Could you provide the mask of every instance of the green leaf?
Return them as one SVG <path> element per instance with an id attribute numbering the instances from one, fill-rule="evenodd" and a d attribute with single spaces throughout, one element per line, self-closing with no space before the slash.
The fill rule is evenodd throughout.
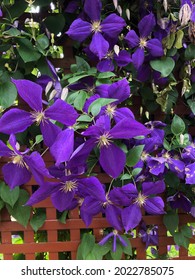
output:
<path id="1" fill-rule="evenodd" d="M 36 209 L 36 211 L 33 215 L 30 221 L 30 224 L 34 231 L 37 232 L 39 228 L 43 225 L 46 219 L 46 214 L 43 210 L 42 212 L 42 209 Z"/>
<path id="2" fill-rule="evenodd" d="M 43 136 L 42 135 L 38 135 L 35 137 L 35 141 L 37 145 L 38 144 L 43 141 Z"/>
<path id="3" fill-rule="evenodd" d="M 85 91 L 81 90 L 78 92 L 78 94 L 74 101 L 74 106 L 77 110 L 82 111 L 84 105 L 87 98 L 87 93 Z"/>
<path id="4" fill-rule="evenodd" d="M 124 239 L 127 244 L 127 246 L 123 246 L 123 252 L 128 255 L 132 256 L 132 247 L 129 239 L 124 235 L 120 236 Z"/>
<path id="5" fill-rule="evenodd" d="M 77 56 L 75 56 L 76 60 L 77 72 L 86 71 L 88 71 L 90 69 L 90 65 L 82 58 Z"/>
<path id="6" fill-rule="evenodd" d="M 185 237 L 182 232 L 176 232 L 173 237 L 174 237 L 174 241 L 178 246 L 182 246 L 187 249 L 188 249 L 189 245 L 189 238 Z"/>
<path id="7" fill-rule="evenodd" d="M 173 211 L 168 211 L 163 217 L 163 222 L 169 232 L 173 235 L 179 224 L 179 219 L 178 214 Z"/>
<path id="8" fill-rule="evenodd" d="M 93 116 L 97 116 L 99 113 L 101 109 L 101 107 L 105 106 L 111 103 L 116 101 L 118 99 L 102 98 L 98 98 L 98 99 L 91 103 L 91 104 L 88 109 L 88 113 L 92 113 Z"/>
<path id="9" fill-rule="evenodd" d="M 87 115 L 83 114 L 84 115 L 80 115 L 80 116 L 77 120 L 77 121 L 82 122 L 91 122 L 92 120 L 92 118 Z"/>
<path id="10" fill-rule="evenodd" d="M 55 34 L 56 35 L 63 30 L 63 29 L 65 25 L 65 19 L 63 15 L 61 14 L 52 14 L 54 15 L 49 15 L 45 20 L 44 22 L 46 26 L 50 32 Z"/>
<path id="11" fill-rule="evenodd" d="M 66 224 L 66 220 L 68 213 L 68 211 L 63 211 L 59 219 L 60 222 L 64 224 Z"/>
<path id="12" fill-rule="evenodd" d="M 5 204 L 3 200 L 1 198 L 0 201 L 0 210 L 2 210 L 4 208 Z"/>
<path id="13" fill-rule="evenodd" d="M 110 253 L 113 260 L 121 260 L 122 255 L 123 251 L 123 249 L 121 245 L 122 244 L 117 243 L 116 246 L 116 250 L 114 253 L 111 249 Z"/>
<path id="14" fill-rule="evenodd" d="M 135 147 L 134 147 L 130 150 L 129 151 L 127 154 L 126 163 L 127 166 L 132 167 L 137 164 L 140 159 L 142 153 L 144 148 L 144 145 L 140 145 Z"/>
<path id="15" fill-rule="evenodd" d="M 142 170 L 142 168 L 135 168 L 134 170 L 133 168 L 132 175 L 133 177 L 137 176 Z"/>
<path id="16" fill-rule="evenodd" d="M 116 76 L 113 72 L 105 72 L 98 74 L 97 78 L 100 79 L 105 79 L 110 78 Z"/>
<path id="17" fill-rule="evenodd" d="M 23 38 L 23 39 L 18 40 L 19 47 L 17 49 L 19 54 L 25 63 L 40 60 L 38 59 L 42 56 L 41 55 L 36 49 L 33 45 L 27 38 Z"/>
<path id="18" fill-rule="evenodd" d="M 42 34 L 43 35 L 39 35 L 37 38 L 36 44 L 37 44 L 38 49 L 45 50 L 49 45 L 49 40 L 47 36 Z"/>
<path id="19" fill-rule="evenodd" d="M 25 227 L 26 227 L 30 218 L 31 211 L 31 207 L 27 206 L 24 206 L 27 201 L 28 201 L 29 197 L 28 191 L 20 189 L 19 198 L 15 204 L 13 208 L 11 206 L 7 205 L 7 208 L 11 216 L 13 216 L 19 223 Z"/>
<path id="20" fill-rule="evenodd" d="M 185 124 L 183 120 L 177 115 L 174 115 L 174 117 L 171 124 L 171 130 L 174 135 L 178 135 L 182 134 L 185 130 Z"/>
<path id="21" fill-rule="evenodd" d="M 19 187 L 15 187 L 12 191 L 4 182 L 1 182 L 0 185 L 0 196 L 3 201 L 8 204 L 12 207 L 14 206 L 19 197 Z"/>
<path id="22" fill-rule="evenodd" d="M 150 64 L 153 69 L 161 73 L 162 77 L 167 77 L 171 73 L 175 66 L 175 62 L 172 58 L 168 57 L 165 57 L 160 60 L 154 60 L 150 61 Z"/>
<path id="23" fill-rule="evenodd" d="M 176 40 L 174 44 L 174 47 L 177 49 L 179 49 L 183 47 L 183 42 L 184 32 L 182 30 L 178 30 L 176 33 Z"/>
<path id="24" fill-rule="evenodd" d="M 98 244 L 95 244 L 95 245 L 92 251 L 93 255 L 95 256 L 96 260 L 102 260 L 103 256 L 107 254 L 110 250 L 110 244 L 107 243 L 102 246 Z"/>
<path id="25" fill-rule="evenodd" d="M 7 108 L 13 105 L 14 101 L 15 101 L 17 96 L 17 92 L 16 88 L 13 83 L 9 82 L 4 83 L 0 85 L 0 104 L 3 108 Z"/>
<path id="26" fill-rule="evenodd" d="M 185 225 L 181 227 L 181 231 L 184 236 L 188 238 L 192 238 L 193 234 L 192 236 L 192 231 L 191 227 L 187 226 L 189 225 Z"/>
<path id="27" fill-rule="evenodd" d="M 81 242 L 79 246 L 79 252 L 80 258 L 81 256 L 83 260 L 86 260 L 88 255 L 91 253 L 95 245 L 95 239 L 94 235 L 93 235 L 89 233 L 85 233 L 82 238 Z"/>
<path id="28" fill-rule="evenodd" d="M 127 173 L 125 174 L 123 174 L 120 179 L 121 180 L 128 180 L 132 178 L 132 175 L 131 175 Z"/>
<path id="29" fill-rule="evenodd" d="M 194 44 L 190 44 L 185 51 L 185 59 L 188 60 L 193 60 L 194 58 L 195 49 L 195 45 Z"/>
<path id="30" fill-rule="evenodd" d="M 195 114 L 195 101 L 193 99 L 189 99 L 188 98 L 187 103 L 189 106 L 193 114 Z"/>

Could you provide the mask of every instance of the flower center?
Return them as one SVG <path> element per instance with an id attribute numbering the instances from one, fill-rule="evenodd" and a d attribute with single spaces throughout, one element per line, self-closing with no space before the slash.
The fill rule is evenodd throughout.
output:
<path id="1" fill-rule="evenodd" d="M 112 141 L 111 139 L 113 138 L 108 134 L 110 133 L 105 133 L 99 137 L 98 140 L 98 146 L 99 148 L 107 146 L 105 147 L 108 147 Z"/>
<path id="2" fill-rule="evenodd" d="M 97 32 L 101 32 L 101 22 L 99 21 L 94 21 L 94 23 L 93 21 L 91 26 L 92 32 L 97 33 Z"/>
<path id="3" fill-rule="evenodd" d="M 34 121 L 35 123 L 36 121 L 36 125 L 40 125 L 41 122 L 45 120 L 45 116 L 44 111 L 38 112 L 40 111 L 36 112 L 37 111 L 31 113 L 31 114 Z"/>
<path id="4" fill-rule="evenodd" d="M 18 165 L 18 166 L 24 168 L 22 167 L 26 167 L 28 170 L 28 167 L 26 163 L 24 161 L 22 156 L 21 155 L 13 154 L 11 157 L 11 159 L 12 163 Z"/>
<path id="5" fill-rule="evenodd" d="M 163 154 L 162 157 L 166 159 L 170 159 L 171 157 L 169 153 L 167 152 Z"/>
<path id="6" fill-rule="evenodd" d="M 76 180 L 74 181 L 66 181 L 64 184 L 63 182 L 63 186 L 59 189 L 62 191 L 67 193 L 68 192 L 74 191 L 77 187 L 77 181 Z"/>
<path id="7" fill-rule="evenodd" d="M 145 205 L 147 198 L 147 196 L 143 195 L 140 191 L 138 195 L 139 196 L 135 199 L 135 203 L 138 204 L 139 207 L 141 207 Z"/>
<path id="8" fill-rule="evenodd" d="M 108 51 L 107 55 L 106 53 L 106 58 L 111 59 L 113 59 L 114 55 L 114 52 L 112 51 Z"/>
<path id="9" fill-rule="evenodd" d="M 140 40 L 139 45 L 141 49 L 142 47 L 142 49 L 146 47 L 147 45 L 147 39 L 145 38 L 140 38 Z"/>
<path id="10" fill-rule="evenodd" d="M 116 106 L 111 106 L 113 105 L 108 104 L 105 111 L 106 115 L 108 115 L 111 119 L 115 114 Z"/>

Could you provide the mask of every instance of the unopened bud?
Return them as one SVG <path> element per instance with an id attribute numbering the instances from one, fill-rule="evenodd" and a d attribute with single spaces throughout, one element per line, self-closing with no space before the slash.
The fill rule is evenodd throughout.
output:
<path id="1" fill-rule="evenodd" d="M 120 49 L 118 45 L 115 45 L 114 47 L 114 51 L 117 56 L 118 56 L 118 55 L 120 51 Z"/>
<path id="2" fill-rule="evenodd" d="M 120 5 L 118 5 L 117 8 L 117 10 L 120 16 L 122 16 L 122 9 Z"/>
<path id="3" fill-rule="evenodd" d="M 185 3 L 187 4 L 184 4 L 181 8 L 179 12 L 179 19 L 181 23 L 181 26 L 183 26 L 187 25 L 191 17 L 192 12 L 191 10 L 191 6 L 190 8 L 189 4 Z"/>
<path id="4" fill-rule="evenodd" d="M 130 20 L 130 10 L 128 9 L 126 9 L 126 15 L 128 20 Z"/>
<path id="5" fill-rule="evenodd" d="M 184 143 L 184 135 L 182 134 L 180 134 L 180 144 L 183 145 Z"/>
<path id="6" fill-rule="evenodd" d="M 118 6 L 118 0 L 113 0 L 113 3 L 116 10 Z"/>

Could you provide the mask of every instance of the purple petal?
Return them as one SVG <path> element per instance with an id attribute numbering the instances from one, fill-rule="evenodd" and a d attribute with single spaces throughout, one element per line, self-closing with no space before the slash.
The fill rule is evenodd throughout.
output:
<path id="1" fill-rule="evenodd" d="M 95 54 L 99 59 L 100 60 L 104 57 L 105 57 L 107 53 L 109 48 L 109 44 L 104 38 L 101 34 L 102 33 L 98 32 L 93 35 L 92 40 L 89 47 L 91 52 Z"/>
<path id="2" fill-rule="evenodd" d="M 56 162 L 57 167 L 60 163 L 70 160 L 69 159 L 73 151 L 74 143 L 74 130 L 69 128 L 65 130 L 60 132 L 57 137 L 55 141 L 51 147 L 50 146 L 50 151 Z"/>
<path id="3" fill-rule="evenodd" d="M 185 169 L 186 178 L 185 182 L 187 183 L 185 184 L 195 184 L 195 163 L 193 163 L 188 165 L 187 165 Z"/>
<path id="4" fill-rule="evenodd" d="M 128 64 L 132 62 L 132 60 L 130 55 L 126 50 L 122 50 L 122 52 L 121 50 L 117 56 L 115 53 L 114 58 L 114 59 L 119 67 L 123 67 L 128 65 Z"/>
<path id="5" fill-rule="evenodd" d="M 112 84 L 108 89 L 108 98 L 118 99 L 117 102 L 117 103 L 121 103 L 122 102 L 128 98 L 130 97 L 130 87 L 128 82 L 126 78 L 123 79 L 118 81 Z"/>
<path id="6" fill-rule="evenodd" d="M 152 56 L 155 57 L 159 57 L 164 55 L 164 51 L 162 45 L 162 43 L 157 39 L 152 39 L 148 41 L 147 40 L 147 44 L 146 47 L 149 51 Z"/>
<path id="7" fill-rule="evenodd" d="M 145 58 L 144 54 L 144 50 L 143 48 L 139 48 L 133 53 L 132 58 L 133 65 L 134 65 L 136 69 L 139 69 L 142 65 L 144 62 L 144 56 Z"/>
<path id="8" fill-rule="evenodd" d="M 119 122 L 110 130 L 110 134 L 113 138 L 118 139 L 127 139 L 132 138 L 137 136 L 146 135 L 150 132 L 149 130 L 145 128 L 145 126 L 135 120 L 131 118 L 130 119 L 126 118 L 124 118 Z"/>
<path id="9" fill-rule="evenodd" d="M 33 205 L 41 201 L 42 201 L 48 197 L 55 191 L 59 188 L 59 183 L 49 182 L 44 182 L 44 184 L 40 187 L 32 194 L 30 198 L 27 202 L 26 205 L 32 206 Z"/>
<path id="10" fill-rule="evenodd" d="M 100 156 L 99 160 L 100 164 L 106 173 L 110 176 L 114 178 L 116 178 L 120 175 L 123 170 L 125 165 L 126 159 L 125 153 L 118 147 L 114 144 L 110 144 L 108 147 L 104 147 L 100 148 Z"/>
<path id="11" fill-rule="evenodd" d="M 103 245 L 113 236 L 113 232 L 112 232 L 108 234 L 98 243 L 98 244 L 102 246 Z"/>
<path id="12" fill-rule="evenodd" d="M 108 37 L 117 38 L 120 33 L 126 25 L 125 20 L 121 17 L 113 13 L 114 14 L 111 14 L 103 20 L 101 25 L 102 29 L 102 30 Z"/>
<path id="13" fill-rule="evenodd" d="M 161 197 L 150 197 L 152 198 L 148 198 L 145 203 L 144 207 L 145 211 L 149 214 L 156 215 L 161 214 L 165 214 L 164 207 L 164 202 Z"/>
<path id="14" fill-rule="evenodd" d="M 115 110 L 114 119 L 116 123 L 120 122 L 122 119 L 127 118 L 133 119 L 135 118 L 133 113 L 129 108 L 123 107 L 125 108 L 119 108 L 118 110 L 118 108 Z"/>
<path id="15" fill-rule="evenodd" d="M 8 163 L 3 166 L 2 170 L 5 182 L 9 185 L 11 189 L 15 188 L 17 186 L 23 185 L 29 181 L 31 177 L 31 173 L 28 171 L 26 167 L 21 167 L 16 164 L 10 163 Z"/>
<path id="16" fill-rule="evenodd" d="M 72 208 L 71 206 L 73 198 L 74 198 L 75 192 L 73 191 L 64 192 L 63 190 L 59 190 L 57 191 L 52 193 L 51 196 L 51 200 L 54 206 L 57 210 L 61 212 L 65 210 L 69 210 L 69 207 Z"/>
<path id="17" fill-rule="evenodd" d="M 125 38 L 125 39 L 127 42 L 129 46 L 129 47 L 133 48 L 139 46 L 140 40 L 140 39 L 134 30 L 130 30 L 127 34 Z"/>
<path id="18" fill-rule="evenodd" d="M 20 96 L 33 110 L 37 111 L 41 111 L 42 109 L 42 87 L 38 84 L 28 80 L 16 80 L 12 79 L 12 81 L 15 85 Z"/>
<path id="19" fill-rule="evenodd" d="M 117 237 L 121 243 L 124 247 L 128 246 L 128 245 L 124 239 L 118 234 Z"/>
<path id="20" fill-rule="evenodd" d="M 102 184 L 100 182 L 96 177 L 92 177 L 88 178 L 81 179 L 77 182 L 79 183 L 79 188 L 82 187 L 82 188 L 85 193 L 85 194 L 97 199 L 98 200 L 104 202 L 106 201 L 106 198 L 105 191 Z"/>
<path id="21" fill-rule="evenodd" d="M 10 153 L 11 151 L 4 142 L 0 140 L 0 158 L 1 156 L 6 157 L 10 156 Z"/>
<path id="22" fill-rule="evenodd" d="M 141 211 L 139 206 L 135 204 L 133 204 L 128 207 L 127 207 L 122 210 L 122 221 L 125 231 L 128 232 L 128 231 L 133 229 L 137 226 L 138 226 L 142 218 L 142 216 Z"/>
<path id="23" fill-rule="evenodd" d="M 164 181 L 157 181 L 155 182 L 145 182 L 142 184 L 142 188 L 144 195 L 159 194 L 164 192 L 166 187 Z"/>
<path id="24" fill-rule="evenodd" d="M 156 24 L 156 21 L 153 13 L 150 13 L 150 14 L 143 17 L 138 24 L 138 27 L 140 35 L 143 38 L 147 38 L 149 36 Z"/>
<path id="25" fill-rule="evenodd" d="M 60 99 L 59 98 L 56 102 L 47 109 L 45 111 L 45 116 L 52 119 L 60 122 L 68 126 L 71 126 L 75 124 L 77 117 L 78 119 L 78 114 L 73 107 L 64 101 Z"/>
<path id="26" fill-rule="evenodd" d="M 17 109 L 11 109 L 4 114 L 3 114 L 0 120 L 0 132 L 8 134 L 14 134 L 25 131 L 33 122 L 33 120 L 30 113 L 23 110 Z"/>
<path id="27" fill-rule="evenodd" d="M 48 120 L 44 122 L 41 122 L 40 126 L 41 132 L 42 133 L 44 142 L 47 147 L 51 147 L 56 139 L 57 135 L 61 132 L 61 129 L 59 127 Z"/>
<path id="28" fill-rule="evenodd" d="M 97 66 L 97 70 L 100 72 L 104 72 L 113 71 L 114 69 L 114 65 L 111 59 L 104 59 L 98 63 Z"/>
<path id="29" fill-rule="evenodd" d="M 100 20 L 102 5 L 101 1 L 97 0 L 93 0 L 93 5 L 91 1 L 92 0 L 85 0 L 84 9 L 85 12 L 89 17 L 92 21 L 98 21 Z"/>
<path id="30" fill-rule="evenodd" d="M 45 163 L 43 159 L 39 153 L 38 152 L 34 152 L 29 156 L 24 156 L 24 160 L 27 165 L 32 173 L 37 183 L 41 185 L 43 183 L 44 179 L 44 177 L 51 178 L 53 177 L 49 174 L 49 172 L 47 168 L 46 169 Z"/>
<path id="31" fill-rule="evenodd" d="M 108 204 L 105 210 L 106 219 L 112 227 L 118 230 L 118 231 L 122 231 L 123 229 L 123 227 L 121 219 L 121 209 L 111 204 Z"/>
<path id="32" fill-rule="evenodd" d="M 65 33 L 72 39 L 81 42 L 85 40 L 91 33 L 92 32 L 91 25 L 90 23 L 82 20 L 83 19 L 78 18 L 71 24 L 69 30 Z"/>

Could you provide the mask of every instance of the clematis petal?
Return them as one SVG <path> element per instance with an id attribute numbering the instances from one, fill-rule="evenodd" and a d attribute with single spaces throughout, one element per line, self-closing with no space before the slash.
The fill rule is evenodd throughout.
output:
<path id="1" fill-rule="evenodd" d="M 165 184 L 166 183 L 162 180 L 154 182 L 145 182 L 142 184 L 142 188 L 144 195 L 146 195 L 159 194 L 164 192 L 166 187 Z"/>
<path id="2" fill-rule="evenodd" d="M 136 69 L 139 69 L 142 65 L 144 62 L 144 56 L 145 58 L 144 54 L 144 50 L 143 48 L 139 48 L 133 53 L 132 58 L 133 65 L 134 65 Z"/>
<path id="3" fill-rule="evenodd" d="M 128 64 L 132 62 L 132 60 L 130 55 L 126 50 L 122 50 L 122 52 L 121 50 L 117 56 L 115 53 L 114 58 L 114 59 L 119 67 L 123 67 L 128 65 Z"/>
<path id="4" fill-rule="evenodd" d="M 128 108 L 124 107 L 122 108 L 116 109 L 114 115 L 114 119 L 116 123 L 120 122 L 122 119 L 126 118 L 130 118 L 135 119 L 133 112 Z"/>
<path id="5" fill-rule="evenodd" d="M 127 42 L 129 46 L 129 47 L 133 48 L 139 46 L 140 40 L 140 39 L 134 30 L 130 30 L 127 34 L 125 38 L 125 39 Z"/>
<path id="6" fill-rule="evenodd" d="M 98 21 L 100 20 L 102 5 L 101 1 L 97 0 L 93 0 L 93 5 L 91 1 L 92 0 L 85 0 L 84 9 L 85 12 L 89 17 L 92 21 Z"/>
<path id="7" fill-rule="evenodd" d="M 71 126 L 75 124 L 77 117 L 78 119 L 78 114 L 74 108 L 74 107 L 70 105 L 64 101 L 60 99 L 57 99 L 54 104 L 49 107 L 49 108 L 45 110 L 45 117 L 47 117 L 53 120 L 59 121 L 60 122 L 68 126 Z"/>
<path id="8" fill-rule="evenodd" d="M 11 189 L 15 188 L 17 186 L 23 185 L 29 181 L 31 177 L 31 173 L 28 171 L 26 167 L 21 167 L 16 164 L 10 163 L 6 164 L 2 167 L 2 170 L 5 182 L 9 185 Z"/>
<path id="9" fill-rule="evenodd" d="M 41 132 L 42 133 L 44 142 L 47 147 L 51 147 L 56 139 L 57 135 L 61 132 L 61 129 L 59 127 L 48 120 L 44 122 L 41 122 L 40 126 Z"/>
<path id="10" fill-rule="evenodd" d="M 82 188 L 82 193 L 85 193 L 85 195 L 88 195 L 100 201 L 104 202 L 106 201 L 106 197 L 104 188 L 102 184 L 100 182 L 96 177 L 89 177 L 91 178 L 86 178 L 78 180 L 79 188 Z"/>
<path id="11" fill-rule="evenodd" d="M 10 156 L 10 153 L 11 151 L 4 142 L 0 140 L 0 158 L 1 156 L 6 157 Z"/>
<path id="12" fill-rule="evenodd" d="M 54 157 L 57 166 L 61 163 L 69 160 L 70 157 L 73 151 L 74 143 L 74 130 L 70 128 L 67 128 L 67 129 L 60 132 L 57 137 L 55 141 L 51 147 L 50 148 L 51 155 Z"/>
<path id="13" fill-rule="evenodd" d="M 92 40 L 89 47 L 91 52 L 96 55 L 99 59 L 100 60 L 104 57 L 105 57 L 107 53 L 109 48 L 109 44 L 104 38 L 101 34 L 102 33 L 98 32 L 93 35 Z"/>
<path id="14" fill-rule="evenodd" d="M 100 148 L 100 154 L 99 161 L 101 166 L 108 175 L 114 178 L 116 178 L 120 175 L 123 170 L 125 165 L 126 159 L 125 153 L 118 147 L 114 144 L 111 143 L 108 147 L 104 147 Z"/>
<path id="15" fill-rule="evenodd" d="M 112 84 L 108 89 L 108 98 L 118 99 L 117 100 L 115 103 L 120 103 L 124 101 L 125 100 L 130 97 L 130 87 L 128 82 L 126 78 L 123 79 L 118 81 Z"/>
<path id="16" fill-rule="evenodd" d="M 110 134 L 113 138 L 118 139 L 127 139 L 132 138 L 137 136 L 146 135 L 150 132 L 145 126 L 135 120 L 131 118 L 124 118 L 119 122 L 110 130 Z"/>
<path id="17" fill-rule="evenodd" d="M 31 196 L 25 205 L 31 206 L 36 204 L 37 203 L 42 201 L 48 197 L 55 191 L 59 188 L 59 183 L 51 182 L 44 182 L 44 184 L 39 187 Z"/>
<path id="18" fill-rule="evenodd" d="M 126 24 L 125 20 L 121 17 L 113 13 L 112 13 L 103 20 L 101 24 L 101 28 L 104 33 L 109 37 L 113 38 L 117 38 L 120 33 L 126 25 Z"/>
<path id="19" fill-rule="evenodd" d="M 111 226 L 119 231 L 122 231 L 123 229 L 123 227 L 121 219 L 121 209 L 111 204 L 108 204 L 105 210 L 106 219 Z"/>
<path id="20" fill-rule="evenodd" d="M 152 198 L 148 198 L 145 203 L 144 208 L 147 213 L 150 214 L 158 215 L 159 214 L 165 214 L 164 207 L 164 202 L 161 197 L 150 197 Z"/>
<path id="21" fill-rule="evenodd" d="M 81 20 L 83 19 L 78 18 L 71 24 L 69 30 L 65 33 L 72 39 L 81 42 L 85 40 L 91 33 L 92 32 L 91 25 L 89 22 L 85 21 Z"/>
<path id="22" fill-rule="evenodd" d="M 33 120 L 30 113 L 23 110 L 17 109 L 11 109 L 5 113 L 0 119 L 0 132 L 8 134 L 14 134 L 25 131 L 33 122 Z"/>
<path id="23" fill-rule="evenodd" d="M 40 185 L 43 183 L 44 179 L 44 177 L 51 178 L 53 178 L 52 177 L 49 172 L 45 165 L 45 163 L 43 159 L 39 153 L 38 152 L 34 152 L 29 156 L 24 156 L 24 160 L 27 165 L 32 173 L 37 183 Z"/>
<path id="24" fill-rule="evenodd" d="M 52 203 L 57 210 L 61 212 L 65 210 L 68 210 L 73 207 L 72 206 L 71 204 L 73 200 L 75 193 L 76 192 L 72 191 L 65 192 L 59 189 L 58 191 L 52 193 L 51 195 L 51 199 Z"/>
<path id="25" fill-rule="evenodd" d="M 152 56 L 155 57 L 160 57 L 164 55 L 164 51 L 161 43 L 158 39 L 152 39 L 148 41 L 147 40 L 147 45 L 146 47 L 149 51 Z"/>
<path id="26" fill-rule="evenodd" d="M 153 13 L 150 13 L 150 14 L 143 17 L 138 24 L 138 26 L 139 32 L 141 37 L 146 38 L 149 36 L 156 24 L 156 22 L 155 17 Z"/>
<path id="27" fill-rule="evenodd" d="M 42 109 L 42 87 L 38 84 L 34 82 L 27 80 L 22 79 L 20 80 L 16 80 L 12 79 L 12 81 L 15 85 L 20 96 L 33 110 L 37 111 L 41 111 Z"/>
<path id="28" fill-rule="evenodd" d="M 104 59 L 100 61 L 97 65 L 97 70 L 100 72 L 104 72 L 113 71 L 114 69 L 114 65 L 111 59 Z"/>
<path id="29" fill-rule="evenodd" d="M 139 206 L 135 204 L 133 204 L 128 207 L 127 207 L 122 210 L 122 221 L 125 231 L 128 232 L 128 231 L 133 229 L 137 226 L 138 226 L 142 218 L 142 216 L 141 211 Z"/>

